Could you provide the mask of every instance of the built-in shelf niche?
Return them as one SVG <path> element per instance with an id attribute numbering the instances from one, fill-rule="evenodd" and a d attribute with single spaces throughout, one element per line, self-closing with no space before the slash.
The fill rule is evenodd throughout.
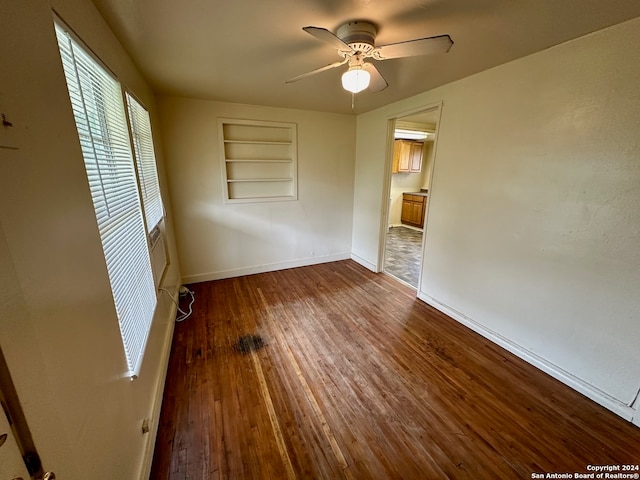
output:
<path id="1" fill-rule="evenodd" d="M 233 119 L 218 119 L 221 150 L 222 167 L 225 197 L 225 203 L 240 203 L 297 200 L 297 166 L 296 125 L 291 123 Z"/>

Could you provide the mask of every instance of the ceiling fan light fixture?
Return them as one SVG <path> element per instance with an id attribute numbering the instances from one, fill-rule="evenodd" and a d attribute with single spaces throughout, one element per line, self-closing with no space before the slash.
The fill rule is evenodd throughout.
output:
<path id="1" fill-rule="evenodd" d="M 345 90 L 354 93 L 359 93 L 368 87 L 371 79 L 370 73 L 361 66 L 357 65 L 349 68 L 342 76 L 342 85 Z"/>

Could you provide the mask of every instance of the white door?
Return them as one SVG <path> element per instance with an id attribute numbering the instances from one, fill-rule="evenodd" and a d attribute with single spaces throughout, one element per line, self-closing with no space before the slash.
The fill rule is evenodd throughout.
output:
<path id="1" fill-rule="evenodd" d="M 27 471 L 15 439 L 3 410 L 0 407 L 0 480 L 14 480 L 21 479 L 28 480 L 30 477 Z"/>

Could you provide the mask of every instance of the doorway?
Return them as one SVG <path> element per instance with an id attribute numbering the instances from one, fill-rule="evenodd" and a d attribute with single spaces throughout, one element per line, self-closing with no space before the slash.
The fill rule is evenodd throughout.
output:
<path id="1" fill-rule="evenodd" d="M 382 271 L 417 290 L 420 282 L 426 222 L 435 152 L 435 137 L 440 115 L 440 107 L 436 106 L 389 120 L 393 123 L 393 157 L 391 162 L 388 187 L 389 197 L 383 240 Z"/>

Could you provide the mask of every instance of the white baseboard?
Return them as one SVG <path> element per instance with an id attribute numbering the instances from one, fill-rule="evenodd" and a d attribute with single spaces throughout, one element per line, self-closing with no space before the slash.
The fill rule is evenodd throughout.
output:
<path id="1" fill-rule="evenodd" d="M 640 427 L 640 389 L 636 394 L 635 400 L 631 403 L 631 407 L 633 411 L 633 417 L 631 421 L 636 426 Z"/>
<path id="2" fill-rule="evenodd" d="M 353 253 L 351 253 L 350 258 L 361 265 L 375 273 L 378 273 L 377 267 L 376 265 L 361 257 Z"/>
<path id="3" fill-rule="evenodd" d="M 308 266 L 317 264 L 349 259 L 351 253 L 340 253 L 331 255 L 321 256 L 267 264 L 249 267 L 192 275 L 183 275 L 183 284 L 196 283 L 255 274 L 305 266 Z"/>
<path id="4" fill-rule="evenodd" d="M 389 228 L 394 228 L 401 227 L 417 231 L 422 232 L 423 232 L 423 228 L 415 227 L 410 225 L 404 224 L 394 224 L 389 226 L 391 227 Z"/>
<path id="5" fill-rule="evenodd" d="M 168 368 L 171 348 L 177 312 L 177 306 L 174 302 L 170 302 L 172 306 L 168 317 L 169 325 L 165 333 L 161 362 L 161 370 L 154 394 L 149 432 L 146 436 L 146 443 L 144 452 L 143 461 L 140 472 L 139 480 L 148 480 L 150 476 L 155 446 L 158 430 L 161 410 L 164 391 Z M 172 294 L 174 298 L 178 298 L 179 294 L 179 285 Z"/>
<path id="6" fill-rule="evenodd" d="M 592 385 L 503 336 L 468 317 L 445 304 L 423 293 L 419 293 L 418 298 L 479 334 L 555 378 L 561 382 L 577 391 L 626 420 L 640 426 L 640 419 L 637 411 Z"/>

